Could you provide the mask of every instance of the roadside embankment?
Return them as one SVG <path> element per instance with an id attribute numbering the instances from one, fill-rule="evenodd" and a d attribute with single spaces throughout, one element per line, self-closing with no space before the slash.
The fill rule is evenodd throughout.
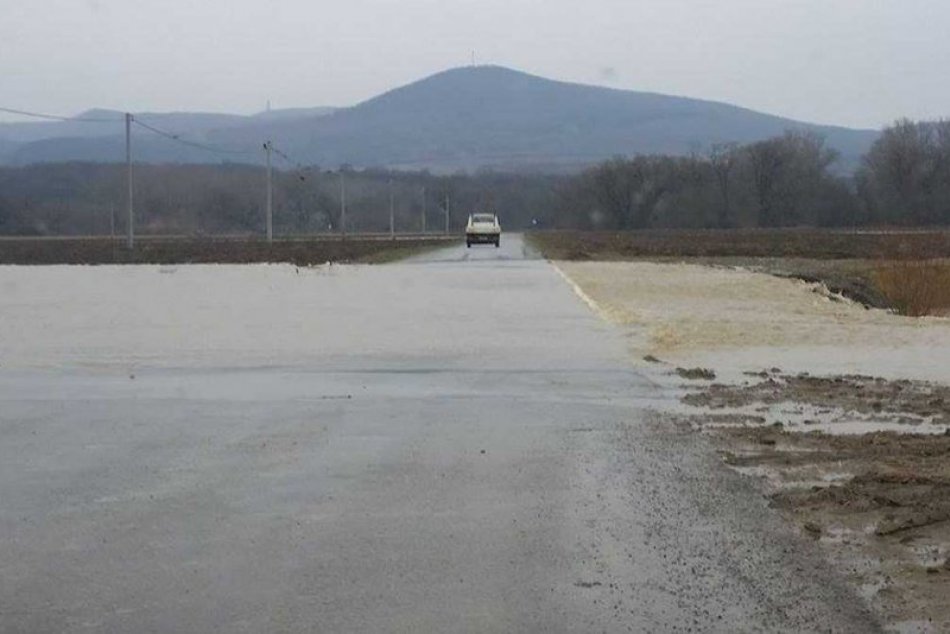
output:
<path id="1" fill-rule="evenodd" d="M 708 436 L 728 466 L 758 481 L 770 504 L 800 529 L 804 538 L 816 540 L 829 558 L 887 624 L 900 631 L 938 632 L 950 630 L 950 450 L 950 318 L 915 318 L 866 307 L 834 293 L 820 283 L 789 279 L 741 268 L 636 261 L 632 262 L 557 262 L 557 266 L 592 309 L 624 331 L 632 361 L 658 383 L 678 392 L 681 399 L 663 415 L 670 425 L 680 425 Z"/>
<path id="2" fill-rule="evenodd" d="M 618 232 L 536 232 L 528 235 L 530 243 L 549 259 L 572 261 L 649 261 L 667 263 L 687 263 L 743 269 L 822 284 L 832 292 L 870 307 L 891 309 L 910 316 L 950 314 L 950 230 L 866 230 L 860 231 L 797 229 L 768 230 L 697 230 Z"/>

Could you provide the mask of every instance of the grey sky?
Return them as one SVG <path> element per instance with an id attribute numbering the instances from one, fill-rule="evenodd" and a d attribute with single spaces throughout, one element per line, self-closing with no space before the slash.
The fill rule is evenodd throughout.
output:
<path id="1" fill-rule="evenodd" d="M 443 69 L 468 63 L 475 48 L 478 62 L 504 65 L 552 78 L 726 101 L 754 109 L 820 123 L 877 127 L 899 117 L 926 118 L 950 116 L 950 2 L 941 0 L 335 0 L 0 0 L 0 106 L 70 114 L 95 106 L 129 110 L 200 110 L 248 113 L 263 109 L 268 98 L 277 107 L 348 105 Z"/>

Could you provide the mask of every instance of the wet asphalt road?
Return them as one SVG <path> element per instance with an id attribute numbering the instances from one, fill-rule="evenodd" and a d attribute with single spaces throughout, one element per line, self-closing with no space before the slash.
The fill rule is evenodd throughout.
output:
<path id="1" fill-rule="evenodd" d="M 99 365 L 32 369 L 0 366 L 0 632 L 493 632 L 876 631 L 860 603 L 822 563 L 815 548 L 782 524 L 750 486 L 725 468 L 700 437 L 683 433 L 650 411 L 674 396 L 631 369 L 621 335 L 595 317 L 547 262 L 528 257 L 518 236 L 506 236 L 501 249 L 453 247 L 407 263 L 355 269 L 345 280 L 315 277 L 302 282 L 327 299 L 318 330 L 299 353 L 251 363 L 232 348 L 210 346 L 184 368 L 154 361 L 143 348 L 132 379 L 126 366 L 107 361 L 117 351 L 76 342 L 62 358 L 101 357 Z"/>

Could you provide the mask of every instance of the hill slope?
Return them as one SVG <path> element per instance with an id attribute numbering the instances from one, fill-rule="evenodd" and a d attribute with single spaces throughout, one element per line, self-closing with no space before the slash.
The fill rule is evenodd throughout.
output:
<path id="1" fill-rule="evenodd" d="M 877 132 L 807 124 L 721 103 L 554 81 L 499 67 L 484 66 L 453 69 L 391 91 L 357 105 L 317 117 L 303 111 L 300 116 L 258 118 L 202 131 L 201 141 L 228 147 L 259 148 L 264 139 L 271 138 L 297 161 L 333 167 L 342 163 L 442 170 L 469 169 L 485 166 L 529 168 L 574 168 L 613 156 L 646 153 L 682 154 L 706 150 L 712 143 L 730 141 L 744 143 L 776 135 L 790 128 L 813 130 L 825 136 L 829 144 L 841 152 L 845 164 L 854 163 L 876 137 Z M 82 158 L 83 146 L 88 146 L 87 156 L 101 156 L 104 138 L 92 140 L 72 139 L 67 149 L 46 138 L 45 143 L 21 146 L 13 156 L 19 162 Z M 151 160 L 188 160 L 217 162 L 223 157 L 191 148 L 172 148 L 173 142 L 145 138 L 143 152 Z"/>

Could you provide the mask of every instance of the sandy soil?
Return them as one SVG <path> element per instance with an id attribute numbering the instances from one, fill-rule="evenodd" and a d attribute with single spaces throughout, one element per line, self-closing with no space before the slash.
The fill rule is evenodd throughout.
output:
<path id="1" fill-rule="evenodd" d="M 829 292 L 823 286 L 733 268 L 650 262 L 572 262 L 557 264 L 579 294 L 599 315 L 626 330 L 632 360 L 661 383 L 681 392 L 679 403 L 667 412 L 668 418 L 712 437 L 727 464 L 758 481 L 769 502 L 800 529 L 804 538 L 817 540 L 830 558 L 895 632 L 950 632 L 950 436 L 950 320 L 943 318 L 909 318 L 862 306 Z"/>
<path id="2" fill-rule="evenodd" d="M 605 319 L 627 328 L 632 355 L 638 359 L 648 355 L 679 365 L 709 367 L 728 382 L 739 382 L 745 372 L 777 367 L 789 373 L 809 372 L 813 374 L 858 374 L 885 377 L 950 382 L 950 320 L 943 318 L 906 318 L 881 310 L 872 310 L 829 292 L 821 285 L 733 268 L 641 262 L 561 262 L 558 266 Z"/>

